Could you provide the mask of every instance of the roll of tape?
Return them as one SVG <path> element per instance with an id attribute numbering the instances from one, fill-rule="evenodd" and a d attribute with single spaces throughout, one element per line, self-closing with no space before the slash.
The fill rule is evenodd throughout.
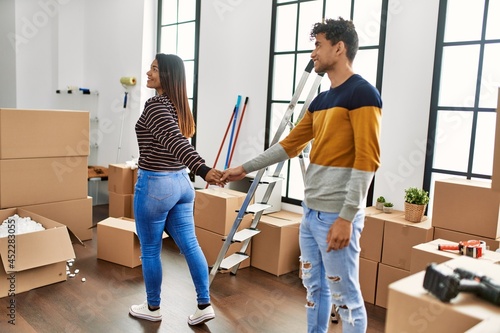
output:
<path id="1" fill-rule="evenodd" d="M 134 77 L 121 77 L 120 80 L 121 84 L 129 86 L 132 86 L 136 84 L 136 78 Z"/>

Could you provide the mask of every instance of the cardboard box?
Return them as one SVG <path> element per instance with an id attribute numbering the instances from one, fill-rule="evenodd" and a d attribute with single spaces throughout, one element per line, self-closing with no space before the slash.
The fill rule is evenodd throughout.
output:
<path id="1" fill-rule="evenodd" d="M 141 258 L 140 243 L 137 235 L 135 223 L 134 219 L 122 218 L 116 218 L 110 217 L 97 223 L 97 258 L 132 268 L 141 265 Z M 168 237 L 165 232 L 163 234 L 163 239 Z"/>
<path id="2" fill-rule="evenodd" d="M 496 120 L 495 138 L 494 149 L 494 157 L 493 161 L 492 180 L 491 187 L 495 192 L 500 192 L 500 86 L 498 92 L 497 108 L 496 115 L 497 113 Z"/>
<path id="3" fill-rule="evenodd" d="M 497 321 L 500 316 L 500 307 L 493 305 L 471 293 L 462 292 L 449 303 L 442 302 L 423 288 L 423 280 L 426 272 L 419 272 L 389 285 L 389 294 L 385 332 L 390 333 L 406 332 L 410 333 L 423 332 L 498 332 L 498 326 L 494 326 L 494 330 L 484 330 L 472 329 L 476 326 L 491 327 L 490 320 Z M 500 275 L 500 266 L 486 261 L 482 261 L 462 256 L 440 264 L 452 268 L 461 267 L 473 272 L 479 272 L 495 279 Z M 482 324 L 483 320 L 487 323 Z"/>
<path id="4" fill-rule="evenodd" d="M 224 242 L 225 237 L 223 235 L 217 234 L 213 232 L 199 227 L 195 227 L 195 231 L 197 236 L 200 247 L 201 247 L 206 259 L 209 266 L 210 267 L 214 266 Z M 242 244 L 235 242 L 229 246 L 229 248 L 226 253 L 225 258 L 237 252 L 240 252 Z M 250 257 L 241 262 L 238 269 L 249 267 L 250 265 Z M 246 253 L 250 255 L 252 248 L 252 240 L 247 248 Z"/>
<path id="5" fill-rule="evenodd" d="M 124 217 L 133 218 L 132 210 L 133 212 L 133 195 L 129 194 L 120 194 L 113 191 L 108 192 L 109 202 L 109 213 L 108 213 L 110 217 Z"/>
<path id="6" fill-rule="evenodd" d="M 456 231 L 439 228 L 435 227 L 434 230 L 434 239 L 444 239 L 455 242 L 465 241 L 470 240 L 474 240 L 476 239 L 485 241 L 487 246 L 489 250 L 494 251 L 500 248 L 500 238 L 496 239 L 492 239 L 475 235 L 460 232 Z"/>
<path id="7" fill-rule="evenodd" d="M 109 164 L 108 173 L 108 191 L 113 192 L 119 194 L 133 194 L 134 192 L 135 181 L 134 180 L 134 173 L 136 169 L 132 170 L 132 168 L 125 164 Z"/>
<path id="8" fill-rule="evenodd" d="M 378 269 L 377 284 L 376 289 L 375 304 L 380 307 L 387 308 L 388 304 L 389 285 L 394 282 L 404 278 L 410 275 L 409 271 L 387 265 L 380 263 L 379 262 Z"/>
<path id="9" fill-rule="evenodd" d="M 262 232 L 254 236 L 251 257 L 251 265 L 257 268 L 277 276 L 285 274 L 299 269 L 299 260 L 300 255 L 299 240 L 299 233 L 300 223 L 295 220 L 291 220 L 269 216 L 262 216 L 256 228 Z"/>
<path id="10" fill-rule="evenodd" d="M 435 227 L 467 233 L 489 238 L 496 239 L 500 237 L 500 193 L 491 190 L 491 184 L 483 181 L 470 180 L 457 178 L 443 180 L 436 180 L 435 185 L 432 218 Z"/>
<path id="11" fill-rule="evenodd" d="M 384 227 L 384 218 L 385 214 L 376 214 L 376 213 L 369 216 L 367 215 L 365 218 L 365 222 L 363 230 L 361 234 L 360 241 L 361 252 L 360 253 L 360 257 L 377 262 L 381 261 L 382 254 L 382 250 Z"/>
<path id="12" fill-rule="evenodd" d="M 7 109 L 0 109 L 0 159 L 18 159 L 75 156 L 89 156 L 89 137 L 90 115 L 88 111 L 39 110 Z M 22 127 L 22 134 L 19 132 Z"/>
<path id="13" fill-rule="evenodd" d="M 16 235 L 15 238 L 7 237 L 0 238 L 0 255 L 2 263 L 0 270 L 0 280 L 11 282 L 0 284 L 0 298 L 9 295 L 10 284 L 15 282 L 15 295 L 23 292 L 57 282 L 66 281 L 66 261 L 75 258 L 74 250 L 66 226 L 42 216 L 20 208 L 12 208 L 10 209 L 0 210 L 0 221 L 4 221 L 15 214 L 21 217 L 28 217 L 44 226 L 45 230 Z M 13 268 L 10 259 L 15 259 Z"/>
<path id="14" fill-rule="evenodd" d="M 224 236 L 228 235 L 236 219 L 238 213 L 245 199 L 247 194 L 229 189 L 223 188 L 207 188 L 209 189 L 196 190 L 196 195 L 195 199 L 194 212 L 195 225 L 205 229 Z M 240 224 L 239 230 L 246 228 Z"/>
<path id="15" fill-rule="evenodd" d="M 91 227 L 93 226 L 92 207 L 92 197 L 88 197 L 84 199 L 71 200 L 35 205 L 23 206 L 22 208 L 43 216 L 63 224 L 67 226 L 79 239 L 83 241 L 92 239 L 93 234 Z"/>
<path id="16" fill-rule="evenodd" d="M 376 288 L 377 283 L 378 267 L 379 263 L 368 259 L 360 258 L 359 275 L 359 279 L 361 290 L 363 297 L 364 301 L 371 304 L 375 304 Z"/>
<path id="17" fill-rule="evenodd" d="M 88 174 L 87 167 L 87 156 L 75 156 L 73 157 L 63 157 L 45 158 L 0 160 L 0 208 L 8 208 L 69 200 L 83 199 L 87 198 L 87 178 Z"/>
<path id="18" fill-rule="evenodd" d="M 435 239 L 435 240 L 417 245 L 412 248 L 410 272 L 412 274 L 425 270 L 430 263 L 442 263 L 449 260 L 463 256 L 457 251 L 443 251 L 438 249 L 438 245 L 445 245 L 449 244 L 456 245 L 459 243 L 441 239 Z M 480 258 L 476 258 L 476 260 L 489 261 L 493 263 L 500 262 L 500 253 L 486 250 Z"/>
<path id="19" fill-rule="evenodd" d="M 412 247 L 419 244 L 431 241 L 433 238 L 433 228 L 429 219 L 416 223 L 405 220 L 404 215 L 392 216 L 390 219 L 386 218 L 384 225 L 383 245 L 381 262 L 388 265 L 408 271 L 410 270 L 411 256 Z"/>
<path id="20" fill-rule="evenodd" d="M 289 221 L 293 221 L 301 224 L 303 215 L 289 211 L 283 210 L 279 210 L 279 211 L 268 214 L 267 216 L 279 219 L 283 219 Z"/>

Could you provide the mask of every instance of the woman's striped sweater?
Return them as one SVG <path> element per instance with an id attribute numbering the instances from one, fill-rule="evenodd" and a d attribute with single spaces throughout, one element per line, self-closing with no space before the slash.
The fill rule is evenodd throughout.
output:
<path id="1" fill-rule="evenodd" d="M 174 106 L 166 95 L 151 97 L 145 104 L 144 110 L 137 122 L 135 128 L 139 149 L 139 159 L 138 164 L 141 169 L 152 171 L 178 171 L 188 167 L 190 171 L 204 178 L 211 168 L 205 165 L 204 159 L 199 155 L 191 144 L 181 133 L 178 124 L 178 117 Z"/>

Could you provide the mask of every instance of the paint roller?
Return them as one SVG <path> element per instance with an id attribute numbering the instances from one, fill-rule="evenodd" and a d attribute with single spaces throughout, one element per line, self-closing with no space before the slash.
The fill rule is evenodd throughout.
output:
<path id="1" fill-rule="evenodd" d="M 136 78 L 134 77 L 121 77 L 120 79 L 120 83 L 126 88 L 129 86 L 134 86 L 136 83 Z M 127 104 L 128 91 L 125 91 L 123 106 L 123 108 L 126 108 Z"/>

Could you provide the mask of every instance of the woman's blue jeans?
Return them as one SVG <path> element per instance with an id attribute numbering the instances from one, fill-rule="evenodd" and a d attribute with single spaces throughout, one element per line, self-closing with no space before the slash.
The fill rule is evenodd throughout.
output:
<path id="1" fill-rule="evenodd" d="M 320 333 L 327 332 L 330 319 L 331 310 L 333 302 L 342 321 L 343 332 L 366 332 L 367 326 L 367 315 L 359 283 L 359 261 L 360 247 L 359 240 L 364 224 L 364 212 L 358 213 L 352 223 L 352 235 L 348 246 L 340 250 L 332 250 L 326 253 L 327 247 L 326 237 L 331 226 L 338 217 L 338 213 L 330 213 L 313 210 L 303 204 L 303 217 L 300 228 L 300 241 L 302 272 L 303 283 L 307 291 L 307 317 L 309 333 Z"/>
<path id="2" fill-rule="evenodd" d="M 196 292 L 198 305 L 210 303 L 209 286 L 209 268 L 205 257 L 198 243 L 195 233 L 193 210 L 195 192 L 186 170 L 175 172 L 155 172 L 138 169 L 138 181 L 135 185 L 134 204 L 134 213 L 137 232 L 141 247 L 142 270 L 145 283 L 148 305 L 153 306 L 159 306 L 162 280 L 162 264 L 161 260 L 162 236 L 164 230 L 173 239 L 186 259 Z"/>

